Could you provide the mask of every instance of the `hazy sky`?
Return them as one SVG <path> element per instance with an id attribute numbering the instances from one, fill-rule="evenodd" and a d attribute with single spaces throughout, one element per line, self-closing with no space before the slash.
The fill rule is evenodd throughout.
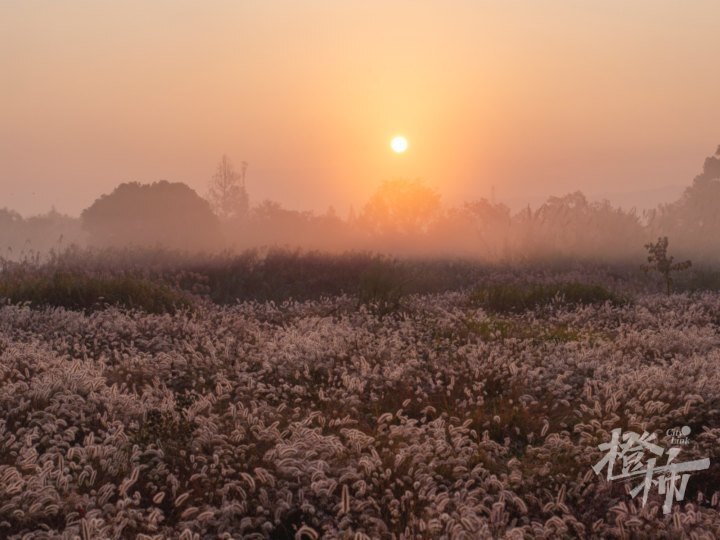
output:
<path id="1" fill-rule="evenodd" d="M 271 197 L 289 207 L 323 210 L 332 203 L 343 216 L 352 202 L 359 207 L 383 178 L 420 177 L 439 188 L 448 202 L 487 196 L 493 184 L 499 197 L 548 195 L 581 189 L 591 194 L 630 191 L 688 183 L 720 142 L 720 2 L 696 0 L 510 1 L 331 0 L 141 1 L 3 0 L 0 6 L 0 204 L 27 214 L 46 211 L 52 205 L 74 215 L 122 181 L 184 181 L 202 194 L 221 154 L 249 162 L 248 183 L 252 203 Z M 388 141 L 399 132 L 411 141 L 405 155 L 392 154 Z"/>

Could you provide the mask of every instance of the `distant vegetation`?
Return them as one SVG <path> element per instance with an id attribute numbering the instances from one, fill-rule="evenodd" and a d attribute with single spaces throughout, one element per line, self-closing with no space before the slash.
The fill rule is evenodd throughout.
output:
<path id="1" fill-rule="evenodd" d="M 238 254 L 192 255 L 177 251 L 136 248 L 132 249 L 76 249 L 53 255 L 48 261 L 33 259 L 17 262 L 0 258 L 0 300 L 88 310 L 101 309 L 107 305 L 119 305 L 154 313 L 171 312 L 205 302 L 224 305 L 245 301 L 274 302 L 315 300 L 343 295 L 379 314 L 398 312 L 412 295 L 441 293 L 448 291 L 469 291 L 473 304 L 496 313 L 520 312 L 553 304 L 582 305 L 609 302 L 616 305 L 627 301 L 625 291 L 656 290 L 635 264 L 604 264 L 555 261 L 501 265 L 460 258 L 394 258 L 366 252 L 329 253 L 281 249 L 246 251 Z M 720 270 L 710 266 L 700 266 L 681 273 L 673 280 L 674 289 L 681 291 L 720 290 Z M 566 276 L 564 280 L 547 282 L 547 274 Z M 677 268 L 670 258 L 671 269 Z"/>
<path id="2" fill-rule="evenodd" d="M 696 176 L 679 200 L 671 204 L 662 206 L 650 215 L 648 229 L 654 233 L 653 237 L 668 236 L 673 239 L 677 256 L 697 260 L 712 260 L 716 262 L 720 259 L 720 200 L 720 146 L 716 153 L 705 160 L 702 173 Z"/>
<path id="3" fill-rule="evenodd" d="M 87 234 L 82 228 L 80 220 L 59 213 L 53 209 L 46 214 L 25 218 L 16 212 L 8 209 L 0 209 L 0 257 L 5 259 L 18 260 L 39 257 L 46 257 L 52 252 L 64 251 L 70 245 L 85 245 L 87 241 Z"/>
<path id="4" fill-rule="evenodd" d="M 185 184 L 162 181 L 147 185 L 132 183 L 121 184 L 109 195 L 102 196 L 83 212 L 81 217 L 82 225 L 89 235 L 89 244 L 96 246 L 116 247 L 131 246 L 153 247 L 162 246 L 191 251 L 214 250 L 221 246 L 219 220 L 211 210 L 209 204 Z"/>
<path id="5" fill-rule="evenodd" d="M 181 308 L 189 307 L 191 303 L 189 297 L 165 284 L 130 275 L 93 276 L 83 272 L 39 271 L 6 273 L 0 274 L 0 297 L 12 303 L 28 303 L 34 307 L 51 306 L 87 310 L 101 309 L 110 304 L 132 309 L 137 309 L 150 313 L 172 313 Z"/>
<path id="6" fill-rule="evenodd" d="M 579 192 L 549 198 L 542 206 L 513 213 L 506 205 L 482 198 L 453 207 L 443 206 L 439 192 L 421 181 L 399 179 L 384 181 L 367 201 L 360 201 L 343 217 L 332 207 L 322 214 L 285 208 L 279 203 L 267 200 L 252 204 L 246 188 L 246 162 L 238 172 L 225 156 L 209 182 L 208 202 L 186 185 L 162 181 L 147 185 L 128 183 L 97 199 L 77 220 L 54 212 L 26 219 L 9 210 L 0 210 L 0 255 L 14 260 L 66 250 L 71 244 L 101 248 L 142 247 L 212 253 L 274 247 L 340 253 L 349 251 L 381 253 L 399 257 L 460 257 L 495 263 L 530 263 L 562 261 L 636 262 L 644 257 L 642 246 L 659 237 L 672 237 L 677 256 L 710 265 L 720 263 L 720 151 L 706 160 L 702 171 L 679 200 L 642 215 L 617 208 L 606 201 L 592 202 Z"/>
<path id="7" fill-rule="evenodd" d="M 0 297 L 11 301 L 85 309 L 101 308 L 109 303 L 141 309 L 150 312 L 171 312 L 199 301 L 210 301 L 217 304 L 231 304 L 241 301 L 260 301 L 309 300 L 345 295 L 379 313 L 398 311 L 404 299 L 413 294 L 431 294 L 454 290 L 482 290 L 490 304 L 507 301 L 504 296 L 517 295 L 512 302 L 540 303 L 560 293 L 570 302 L 601 301 L 612 297 L 580 284 L 564 286 L 560 289 L 542 285 L 530 290 L 521 285 L 514 285 L 518 272 L 526 273 L 521 267 L 500 267 L 463 259 L 395 259 L 369 253 L 350 252 L 338 255 L 290 250 L 248 251 L 236 255 L 190 256 L 181 253 L 148 249 L 120 250 L 71 250 L 53 257 L 49 262 L 27 261 L 20 263 L 0 260 Z M 601 267 L 587 267 L 589 276 L 605 276 L 608 270 Z M 631 279 L 631 268 L 616 267 L 613 272 L 625 274 L 624 279 Z M 499 275 L 505 276 L 501 284 L 493 281 Z M 561 266 L 555 265 L 553 271 L 564 272 Z M 542 272 L 543 265 L 533 268 Z"/>
<path id="8" fill-rule="evenodd" d="M 242 162 L 242 169 L 238 172 L 228 157 L 223 155 L 210 182 L 207 198 L 215 214 L 225 220 L 246 218 L 249 210 L 249 198 L 245 184 L 247 162 Z"/>
<path id="9" fill-rule="evenodd" d="M 720 205 L 720 148 L 678 202 L 659 209 L 642 220 L 637 214 L 614 208 L 608 203 L 591 203 L 580 193 L 551 198 L 539 208 L 512 215 L 507 207 L 483 199 L 454 208 L 442 208 L 439 194 L 420 181 L 387 180 L 358 212 L 343 220 L 331 209 L 323 216 L 285 209 L 270 200 L 250 208 L 245 187 L 246 163 L 239 174 L 224 157 L 211 181 L 210 204 L 184 184 L 161 181 L 150 185 L 126 183 L 96 201 L 76 220 L 54 212 L 27 219 L 11 211 L 0 210 L 0 240 L 8 245 L 0 257 L 0 300 L 90 310 L 109 304 L 140 309 L 151 313 L 172 312 L 207 300 L 222 305 L 245 301 L 309 300 L 344 295 L 380 315 L 401 311 L 409 295 L 473 289 L 472 301 L 492 312 L 518 312 L 558 302 L 574 305 L 624 301 L 605 278 L 610 273 L 632 282 L 645 245 L 649 252 L 647 269 L 661 275 L 666 291 L 720 290 L 720 234 L 717 210 Z M 552 284 L 518 279 L 529 269 L 542 272 L 542 268 L 582 270 L 585 277 Z M 690 271 L 690 261 L 678 263 L 668 253 L 668 232 L 673 233 L 674 251 L 682 256 L 693 252 L 700 263 Z M 608 270 L 599 281 L 588 278 L 588 268 L 599 268 Z M 502 282 L 488 281 L 488 274 L 506 276 Z"/>

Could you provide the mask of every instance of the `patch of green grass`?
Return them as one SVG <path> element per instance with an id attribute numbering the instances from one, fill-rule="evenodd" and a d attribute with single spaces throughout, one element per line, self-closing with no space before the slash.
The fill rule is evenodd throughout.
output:
<path id="1" fill-rule="evenodd" d="M 517 338 L 523 339 L 529 336 L 527 329 L 512 321 L 494 318 L 490 318 L 481 321 L 470 319 L 464 321 L 469 333 L 476 334 L 485 341 L 498 339 Z"/>
<path id="2" fill-rule="evenodd" d="M 565 325 L 555 325 L 544 329 L 543 338 L 549 341 L 554 341 L 563 343 L 568 342 L 578 341 L 581 336 L 579 331 L 570 328 Z"/>
<path id="3" fill-rule="evenodd" d="M 84 309 L 89 310 L 101 308 L 107 305 L 118 305 L 124 307 L 138 309 L 150 313 L 172 313 L 179 309 L 193 305 L 188 296 L 173 289 L 165 284 L 130 275 L 100 276 L 89 275 L 78 271 L 64 271 L 56 270 L 47 272 L 39 271 L 8 272 L 0 276 L 0 298 L 4 298 L 13 303 L 29 302 L 32 306 L 53 306 L 71 309 Z"/>
<path id="4" fill-rule="evenodd" d="M 464 321 L 468 334 L 475 334 L 485 341 L 511 339 L 509 338 L 544 341 L 566 342 L 577 341 L 581 338 L 580 332 L 565 325 L 533 326 L 520 321 L 491 317 L 482 321 L 470 319 Z"/>
<path id="5" fill-rule="evenodd" d="M 501 313 L 525 311 L 548 305 L 555 301 L 572 305 L 582 305 L 609 302 L 620 304 L 624 302 L 622 298 L 601 286 L 578 283 L 566 283 L 564 284 L 554 284 L 512 285 L 506 284 L 482 285 L 476 288 L 471 295 L 471 302 L 493 312 Z"/>

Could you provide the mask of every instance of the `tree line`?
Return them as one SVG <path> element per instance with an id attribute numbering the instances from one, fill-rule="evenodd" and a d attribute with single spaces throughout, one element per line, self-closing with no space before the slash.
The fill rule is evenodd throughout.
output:
<path id="1" fill-rule="evenodd" d="M 246 184 L 247 162 L 238 169 L 223 155 L 203 197 L 183 183 L 161 181 L 150 184 L 122 183 L 111 193 L 101 196 L 76 219 L 53 212 L 26 219 L 9 210 L 0 210 L 0 241 L 6 248 L 6 258 L 29 252 L 44 252 L 72 244 L 100 247 L 159 247 L 189 251 L 212 251 L 274 246 L 332 251 L 364 250 L 405 255 L 444 255 L 472 257 L 490 261 L 535 260 L 541 259 L 636 260 L 643 255 L 643 245 L 656 238 L 669 235 L 678 256 L 716 261 L 720 254 L 720 146 L 715 154 L 706 159 L 702 171 L 677 201 L 644 213 L 614 207 L 608 201 L 590 201 L 580 192 L 550 198 L 536 209 L 526 208 L 514 214 L 506 205 L 482 198 L 452 207 L 443 206 L 440 193 L 419 180 L 396 179 L 384 181 L 369 199 L 343 219 L 331 208 L 323 214 L 288 209 L 271 200 L 251 206 Z"/>

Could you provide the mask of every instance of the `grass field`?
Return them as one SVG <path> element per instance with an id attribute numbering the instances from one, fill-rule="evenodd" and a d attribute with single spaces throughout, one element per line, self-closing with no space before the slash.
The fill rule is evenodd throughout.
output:
<path id="1" fill-rule="evenodd" d="M 651 292 L 627 276 L 592 268 L 555 269 L 517 277 L 511 268 L 491 270 L 441 264 L 444 274 L 412 270 L 412 265 L 377 266 L 377 261 L 358 271 L 346 264 L 339 290 L 304 300 L 213 297 L 213 279 L 187 271 L 175 284 L 194 282 L 195 292 L 162 284 L 163 302 L 175 294 L 184 301 L 167 310 L 127 306 L 123 294 L 148 297 L 157 276 L 145 276 L 145 289 L 113 281 L 118 306 L 86 300 L 63 308 L 39 298 L 18 298 L 0 308 L 0 537 L 74 538 L 484 538 L 713 538 L 720 535 L 720 369 L 720 293 L 710 291 L 667 295 Z M 687 425 L 693 430 L 679 460 L 710 458 L 710 468 L 692 475 L 684 499 L 666 516 L 656 487 L 644 508 L 621 481 L 607 482 L 590 468 L 604 456 L 598 448 L 615 428 L 655 433 L 667 445 L 666 429 Z M 424 275 L 422 288 L 409 275 Z M 323 275 L 315 270 L 287 275 Z"/>

